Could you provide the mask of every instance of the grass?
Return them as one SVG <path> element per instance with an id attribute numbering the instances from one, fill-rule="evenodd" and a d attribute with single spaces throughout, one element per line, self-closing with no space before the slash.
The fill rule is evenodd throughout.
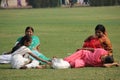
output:
<path id="1" fill-rule="evenodd" d="M 94 29 L 97 24 L 101 24 L 105 25 L 106 28 L 110 39 L 113 46 L 114 54 L 113 52 L 116 61 L 119 61 L 120 56 L 119 53 L 120 49 L 119 45 L 120 41 L 120 33 L 119 35 L 120 27 L 120 6 L 116 6 L 112 7 L 113 6 L 109 7 L 91 7 L 71 8 L 55 8 L 35 9 L 1 9 L 0 12 L 0 54 L 5 51 L 9 51 L 13 46 L 16 40 L 19 36 L 24 35 L 24 30 L 26 26 L 33 26 L 35 30 L 34 34 L 38 36 L 39 37 L 41 41 L 41 45 L 40 49 L 42 53 L 49 57 L 56 56 L 63 58 L 69 54 L 73 53 L 76 49 L 81 47 L 85 38 L 92 34 L 94 34 Z M 20 70 L 11 69 L 10 64 L 0 64 L 0 80 L 118 80 L 120 79 L 119 75 L 120 73 L 120 67 L 107 68 L 95 67 L 90 67 L 78 69 L 65 69 L 61 70 L 47 69 L 40 70 L 36 69 Z"/>

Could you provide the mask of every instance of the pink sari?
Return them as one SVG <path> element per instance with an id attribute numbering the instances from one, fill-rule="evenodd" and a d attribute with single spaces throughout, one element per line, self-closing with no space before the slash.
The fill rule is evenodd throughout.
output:
<path id="1" fill-rule="evenodd" d="M 79 68 L 87 66 L 97 66 L 95 67 L 100 66 L 104 65 L 103 64 L 101 60 L 101 56 L 106 55 L 109 53 L 105 50 L 101 48 L 96 48 L 94 52 L 93 52 L 86 50 L 80 50 L 65 58 L 63 59 L 66 61 L 70 63 L 71 67 L 75 68 Z"/>

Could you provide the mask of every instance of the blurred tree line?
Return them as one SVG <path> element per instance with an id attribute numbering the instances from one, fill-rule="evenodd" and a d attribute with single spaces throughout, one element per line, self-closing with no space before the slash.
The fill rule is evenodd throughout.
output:
<path id="1" fill-rule="evenodd" d="M 120 5 L 120 0 L 89 0 L 90 7 L 91 6 L 109 6 Z"/>
<path id="2" fill-rule="evenodd" d="M 66 0 L 25 0 L 28 1 L 29 5 L 32 5 L 33 8 L 37 8 L 42 7 L 40 8 L 53 7 L 58 7 L 62 5 L 61 2 Z M 120 5 L 120 0 L 88 0 L 89 5 L 92 6 L 107 6 Z M 77 0 L 73 0 L 74 3 L 77 3 Z"/>
<path id="3" fill-rule="evenodd" d="M 58 7 L 62 5 L 62 2 L 65 2 L 65 0 L 27 0 L 25 1 L 29 4 L 27 5 L 30 5 L 34 8 L 40 8 L 53 7 Z M 87 0 L 90 6 L 109 6 L 120 5 L 120 0 Z M 77 4 L 77 0 L 73 0 L 74 5 L 76 2 Z M 0 0 L 0 4 L 1 2 L 3 0 Z"/>
<path id="4" fill-rule="evenodd" d="M 27 0 L 28 4 L 28 5 L 32 5 L 33 8 L 37 8 L 42 7 L 40 8 L 52 7 L 56 7 L 60 6 L 59 2 L 61 1 L 59 0 Z"/>

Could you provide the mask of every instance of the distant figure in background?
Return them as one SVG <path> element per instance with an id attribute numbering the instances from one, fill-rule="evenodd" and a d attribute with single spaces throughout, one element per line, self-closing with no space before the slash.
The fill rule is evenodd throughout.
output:
<path id="1" fill-rule="evenodd" d="M 22 0 L 17 0 L 17 6 L 20 7 L 22 6 L 21 1 Z"/>
<path id="2" fill-rule="evenodd" d="M 71 7 L 73 7 L 74 3 L 73 0 L 69 0 L 70 6 Z"/>
<path id="3" fill-rule="evenodd" d="M 8 7 L 8 0 L 1 0 L 1 7 L 5 8 Z"/>
<path id="4" fill-rule="evenodd" d="M 83 5 L 83 0 L 77 0 L 77 2 L 78 4 Z"/>
<path id="5" fill-rule="evenodd" d="M 70 4 L 69 0 L 65 0 L 65 5 L 69 5 Z"/>
<path id="6" fill-rule="evenodd" d="M 29 2 L 29 0 L 25 0 L 25 1 L 28 7 L 30 5 Z"/>
<path id="7" fill-rule="evenodd" d="M 89 5 L 89 0 L 84 0 L 84 5 Z"/>

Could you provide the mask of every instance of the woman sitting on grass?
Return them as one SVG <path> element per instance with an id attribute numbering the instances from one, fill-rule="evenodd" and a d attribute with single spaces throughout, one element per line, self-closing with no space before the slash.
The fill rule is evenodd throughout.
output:
<path id="1" fill-rule="evenodd" d="M 40 46 L 40 41 L 37 35 L 36 37 L 34 34 L 34 30 L 31 26 L 27 26 L 29 27 L 26 27 L 25 31 L 25 35 L 31 36 L 32 37 L 32 41 L 28 48 L 33 52 L 31 53 L 33 53 L 40 58 L 42 58 L 42 59 L 47 61 L 51 61 L 52 60 L 41 53 L 40 52 L 39 48 Z M 0 63 L 10 63 L 11 59 L 11 51 L 7 52 L 2 55 L 0 55 Z M 16 44 L 20 42 L 20 40 L 24 37 L 22 36 L 18 38 Z M 40 64 L 46 64 L 46 63 L 39 60 Z M 30 58 L 34 60 L 36 58 L 31 57 Z"/>
<path id="2" fill-rule="evenodd" d="M 106 50 L 107 52 L 108 50 L 109 55 L 112 55 L 113 50 L 112 49 L 112 45 L 109 38 L 108 37 L 106 30 L 104 26 L 100 24 L 98 24 L 95 29 L 95 35 L 90 36 L 86 39 L 85 40 L 83 46 L 83 48 L 102 48 Z M 79 50 L 78 48 L 77 52 Z"/>
<path id="3" fill-rule="evenodd" d="M 29 26 L 27 27 L 26 27 L 25 31 L 25 35 L 28 35 L 32 37 L 32 41 L 28 48 L 31 50 L 33 54 L 34 54 L 40 58 L 47 61 L 51 61 L 51 59 L 47 57 L 43 54 L 40 52 L 40 47 L 39 49 L 40 45 L 40 39 L 38 38 L 39 37 L 34 35 L 34 31 L 33 27 Z M 17 43 L 21 40 L 23 36 L 22 36 L 18 38 L 16 43 Z M 40 64 L 46 64 L 46 63 L 39 60 Z M 31 57 L 30 58 L 34 60 L 36 58 Z"/>
<path id="4" fill-rule="evenodd" d="M 36 61 L 39 60 L 48 64 L 50 64 L 50 62 L 44 60 L 38 57 L 32 53 L 32 52 L 28 47 L 31 43 L 32 42 L 32 38 L 29 36 L 27 35 L 23 37 L 22 38 L 19 43 L 16 43 L 18 44 L 14 47 L 13 48 L 11 54 L 12 52 L 11 63 L 12 68 L 20 69 L 29 68 L 41 68 L 43 67 L 39 65 L 39 61 Z M 36 60 L 32 60 L 28 57 L 31 56 L 35 58 Z"/>

